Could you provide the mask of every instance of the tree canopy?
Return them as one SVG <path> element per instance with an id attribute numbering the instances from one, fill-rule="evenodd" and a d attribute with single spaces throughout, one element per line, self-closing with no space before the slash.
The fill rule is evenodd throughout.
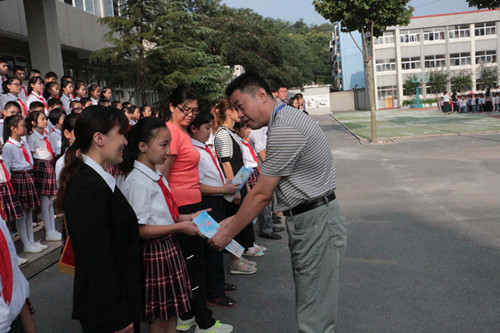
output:
<path id="1" fill-rule="evenodd" d="M 500 0 L 467 0 L 468 3 L 470 7 L 476 7 L 479 9 L 492 9 L 499 8 L 500 6 Z"/>
<path id="2" fill-rule="evenodd" d="M 144 97 L 146 89 L 158 91 L 163 96 L 167 95 L 178 85 L 187 84 L 197 89 L 204 100 L 211 103 L 222 97 L 224 87 L 230 78 L 228 66 L 241 65 L 248 71 L 255 71 L 268 80 L 273 89 L 282 84 L 291 87 L 297 87 L 314 82 L 319 83 L 329 83 L 331 79 L 331 68 L 329 44 L 333 27 L 330 23 L 317 26 L 308 26 L 302 20 L 294 23 L 263 17 L 248 9 L 236 9 L 221 5 L 219 0 L 125 0 L 120 2 L 119 15 L 100 19 L 102 23 L 107 25 L 110 31 L 103 37 L 110 46 L 94 52 L 90 60 L 99 63 L 107 63 L 116 75 L 115 80 L 129 81 L 135 82 L 139 93 Z"/>

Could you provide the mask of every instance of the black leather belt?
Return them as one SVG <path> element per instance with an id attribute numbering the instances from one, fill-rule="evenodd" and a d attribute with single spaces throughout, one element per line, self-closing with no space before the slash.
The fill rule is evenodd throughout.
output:
<path id="1" fill-rule="evenodd" d="M 321 197 L 307 201 L 289 210 L 287 210 L 282 212 L 284 216 L 291 216 L 300 214 L 321 206 L 333 200 L 335 200 L 336 196 L 335 197 L 335 192 L 331 192 L 331 193 Z"/>

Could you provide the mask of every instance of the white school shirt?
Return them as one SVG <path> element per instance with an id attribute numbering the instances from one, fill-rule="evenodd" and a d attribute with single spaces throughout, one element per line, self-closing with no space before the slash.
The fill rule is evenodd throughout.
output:
<path id="1" fill-rule="evenodd" d="M 22 115 L 26 115 L 28 108 L 25 102 L 20 97 L 20 95 L 24 93 L 22 92 L 21 92 L 18 97 L 14 96 L 12 93 L 8 93 L 1 96 L 0 99 L 0 110 L 4 109 L 6 104 L 11 101 L 17 102 L 21 108 L 20 110 Z M 26 110 L 23 108 L 26 107 Z"/>
<path id="2" fill-rule="evenodd" d="M 23 306 L 30 293 L 29 284 L 18 266 L 16 250 L 8 229 L 4 220 L 0 216 L 0 232 L 2 233 L 6 240 L 9 252 L 12 269 L 13 285 L 12 296 L 10 304 L 6 303 L 2 293 L 0 297 L 0 333 L 9 332 L 11 323 L 15 320 L 20 313 Z M 0 291 L 4 289 L 0 278 Z"/>
<path id="3" fill-rule="evenodd" d="M 7 181 L 7 176 L 4 170 L 0 165 L 0 184 L 6 183 Z M 6 172 L 9 173 L 9 178 L 10 176 L 10 174 L 8 170 Z M 2 162 L 3 164 L 3 161 Z M 5 164 L 4 165 L 5 167 Z"/>
<path id="4" fill-rule="evenodd" d="M 167 181 L 158 169 L 153 170 L 140 162 L 135 161 L 133 170 L 130 173 L 120 185 L 121 190 L 134 210 L 137 216 L 139 224 L 146 225 L 172 225 L 176 222 L 173 219 L 161 188 L 157 181 L 162 181 L 170 189 Z"/>
<path id="5" fill-rule="evenodd" d="M 267 126 L 265 126 L 261 128 L 256 130 L 251 129 L 250 131 L 249 138 L 249 142 L 256 154 L 257 154 L 265 150 L 266 150 L 267 134 Z"/>
<path id="6" fill-rule="evenodd" d="M 214 163 L 212 158 L 209 154 L 205 149 L 207 145 L 195 139 L 191 138 L 193 144 L 200 154 L 199 169 L 200 184 L 203 184 L 209 186 L 215 186 L 219 187 L 224 185 L 226 180 L 222 169 L 217 158 L 215 158 L 217 165 Z M 221 175 L 218 170 L 217 167 L 219 168 L 222 174 L 222 180 Z"/>
<path id="7" fill-rule="evenodd" d="M 55 169 L 56 183 L 59 188 L 59 181 L 61 172 L 65 165 L 65 152 L 56 162 L 55 167 Z"/>
<path id="8" fill-rule="evenodd" d="M 88 155 L 82 154 L 82 159 L 84 163 L 90 167 L 99 174 L 99 175 L 106 183 L 113 192 L 114 192 L 116 185 L 116 179 L 110 174 L 100 165 L 94 160 L 90 157 Z"/>
<path id="9" fill-rule="evenodd" d="M 258 162 L 254 160 L 254 159 L 250 151 L 250 148 L 246 145 L 250 144 L 243 139 L 244 138 L 239 137 L 241 143 L 244 166 L 251 168 L 257 168 L 258 166 Z"/>
<path id="10" fill-rule="evenodd" d="M 9 172 L 16 171 L 31 170 L 34 162 L 31 153 L 29 145 L 21 139 L 21 142 L 19 142 L 10 137 L 4 145 L 2 155 L 3 160 L 6 167 Z M 21 146 L 24 145 L 26 151 L 30 159 L 30 163 L 28 163 L 24 156 Z"/>
<path id="11" fill-rule="evenodd" d="M 90 100 L 91 100 L 93 105 L 98 105 L 98 100 L 93 98 L 90 98 Z"/>
<path id="12" fill-rule="evenodd" d="M 28 136 L 28 143 L 31 150 L 33 154 L 33 159 L 48 160 L 52 160 L 53 158 L 48 149 L 44 138 L 49 138 L 46 133 L 41 134 L 34 130 L 32 134 Z"/>
<path id="13" fill-rule="evenodd" d="M 23 83 L 22 82 L 21 91 L 19 94 L 19 96 L 24 103 L 27 99 L 29 95 L 28 91 L 28 87 Z"/>
<path id="14" fill-rule="evenodd" d="M 28 97 L 26 101 L 26 105 L 29 111 L 30 109 L 30 104 L 35 101 L 40 102 L 43 104 L 44 104 L 44 111 L 46 116 L 48 116 L 49 111 L 48 110 L 48 106 L 47 102 L 43 96 L 38 94 L 33 91 L 32 91 L 30 95 Z"/>
<path id="15" fill-rule="evenodd" d="M 71 113 L 70 110 L 70 104 L 74 99 L 70 98 L 72 97 L 70 95 L 69 97 L 64 94 L 61 95 L 60 100 L 63 104 L 64 110 L 67 115 L 68 115 Z"/>
<path id="16" fill-rule="evenodd" d="M 57 129 L 58 128 L 53 127 L 50 132 L 48 136 L 49 137 L 49 141 L 51 145 L 54 155 L 57 156 L 61 154 L 62 139 L 62 135 L 61 130 Z"/>

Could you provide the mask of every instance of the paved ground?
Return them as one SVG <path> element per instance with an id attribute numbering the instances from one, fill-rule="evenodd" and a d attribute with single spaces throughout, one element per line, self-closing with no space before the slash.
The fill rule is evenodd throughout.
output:
<path id="1" fill-rule="evenodd" d="M 357 140 L 328 116 L 320 116 L 318 120 L 328 135 L 337 163 L 337 196 L 350 224 L 348 246 L 342 269 L 339 308 L 338 332 L 367 332 L 371 333 L 430 332 L 500 332 L 500 199 L 500 135 L 443 137 L 408 140 L 386 145 L 360 145 Z M 293 286 L 286 239 L 277 241 L 259 240 L 270 248 L 265 257 L 257 258 L 259 271 L 255 276 L 228 276 L 227 280 L 238 285 L 239 290 L 233 295 L 240 305 L 232 310 L 216 310 L 216 317 L 234 325 L 237 333 L 296 333 Z M 71 304 L 71 278 L 51 268 L 31 279 L 32 300 L 38 312 L 35 316 L 40 332 L 80 332 L 79 326 L 70 320 Z"/>

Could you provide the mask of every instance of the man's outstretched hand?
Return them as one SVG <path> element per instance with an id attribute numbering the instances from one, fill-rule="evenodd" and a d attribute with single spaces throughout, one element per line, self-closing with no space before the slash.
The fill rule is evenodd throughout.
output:
<path id="1" fill-rule="evenodd" d="M 210 245 L 220 251 L 224 249 L 231 241 L 235 235 L 233 231 L 231 230 L 230 226 L 234 216 L 232 216 L 227 218 L 220 222 L 220 226 L 217 233 L 211 238 L 208 241 Z"/>

